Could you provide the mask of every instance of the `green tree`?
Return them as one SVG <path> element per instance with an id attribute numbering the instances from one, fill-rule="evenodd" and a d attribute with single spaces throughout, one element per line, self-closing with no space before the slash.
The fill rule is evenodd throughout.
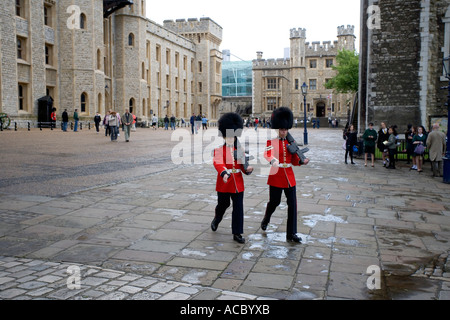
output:
<path id="1" fill-rule="evenodd" d="M 343 49 L 338 54 L 336 58 L 337 65 L 331 67 L 338 72 L 336 76 L 328 81 L 325 85 L 326 89 L 334 89 L 338 93 L 355 93 L 358 91 L 359 79 L 359 55 L 354 51 Z"/>

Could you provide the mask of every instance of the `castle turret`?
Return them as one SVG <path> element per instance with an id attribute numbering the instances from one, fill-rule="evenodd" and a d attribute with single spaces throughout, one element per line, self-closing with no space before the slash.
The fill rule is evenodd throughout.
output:
<path id="1" fill-rule="evenodd" d="M 355 41 L 356 37 L 354 33 L 356 27 L 349 25 L 346 27 L 343 25 L 337 28 L 338 33 L 337 38 L 338 36 L 338 50 L 346 49 L 347 50 L 354 51 L 355 49 Z"/>
<path id="2" fill-rule="evenodd" d="M 293 68 L 300 67 L 305 67 L 305 53 L 306 29 L 297 28 L 299 29 L 294 28 L 290 30 L 290 50 L 291 64 Z"/>

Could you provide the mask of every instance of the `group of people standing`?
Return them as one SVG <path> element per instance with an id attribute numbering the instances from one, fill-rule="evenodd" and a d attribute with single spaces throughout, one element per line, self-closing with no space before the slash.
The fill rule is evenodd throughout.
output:
<path id="1" fill-rule="evenodd" d="M 105 128 L 105 136 L 110 135 L 112 142 L 117 142 L 118 136 L 120 136 L 119 130 L 122 125 L 125 136 L 125 141 L 129 143 L 130 139 L 132 126 L 135 124 L 136 120 L 135 116 L 129 112 L 129 109 L 125 109 L 125 113 L 121 116 L 120 114 L 116 112 L 111 110 L 107 112 L 103 120 L 103 124 Z M 94 119 L 96 127 L 97 133 L 99 133 L 99 125 L 101 121 L 101 116 L 97 113 Z"/>
<path id="2" fill-rule="evenodd" d="M 424 154 L 428 148 L 429 152 L 429 158 L 433 165 L 433 176 L 442 176 L 442 159 L 446 149 L 445 134 L 440 129 L 439 124 L 434 124 L 432 132 L 428 134 L 423 126 L 416 127 L 409 125 L 405 134 L 407 159 L 409 165 L 409 159 L 412 158 L 413 165 L 409 170 L 416 170 L 423 173 Z M 386 123 L 382 122 L 380 130 L 378 132 L 373 128 L 374 124 L 369 122 L 369 128 L 365 130 L 362 138 L 364 142 L 365 164 L 367 168 L 368 162 L 369 153 L 371 157 L 371 166 L 374 167 L 375 163 L 375 148 L 377 147 L 382 154 L 383 166 L 389 169 L 396 169 L 395 162 L 395 156 L 400 143 L 396 125 L 387 127 Z M 351 163 L 355 164 L 353 160 L 353 152 L 357 151 L 358 139 L 356 129 L 351 125 L 345 129 L 343 137 L 346 141 L 344 145 L 346 150 L 345 157 L 345 162 L 347 165 L 347 158 L 350 154 Z"/>
<path id="3" fill-rule="evenodd" d="M 243 237 L 244 213 L 243 203 L 244 197 L 244 183 L 243 174 L 250 175 L 253 171 L 253 167 L 249 166 L 244 153 L 238 139 L 244 126 L 244 120 L 236 113 L 227 113 L 218 121 L 219 132 L 224 139 L 224 145 L 214 150 L 214 158 L 213 163 L 217 173 L 216 190 L 218 194 L 218 203 L 215 210 L 215 215 L 211 225 L 211 230 L 216 231 L 227 209 L 233 200 L 232 223 L 232 229 L 233 239 L 239 243 L 246 243 Z M 280 203 L 283 191 L 287 199 L 288 215 L 286 233 L 286 240 L 290 242 L 299 243 L 303 240 L 297 235 L 297 214 L 296 181 L 293 169 L 294 166 L 308 165 L 309 159 L 302 160 L 297 153 L 293 141 L 289 142 L 291 137 L 288 131 L 293 125 L 293 115 L 291 109 L 282 107 L 275 110 L 272 117 L 272 127 L 278 131 L 278 137 L 268 141 L 264 155 L 265 159 L 270 163 L 271 168 L 268 180 L 269 190 L 269 199 L 264 217 L 261 223 L 261 230 L 266 230 L 273 214 Z"/>

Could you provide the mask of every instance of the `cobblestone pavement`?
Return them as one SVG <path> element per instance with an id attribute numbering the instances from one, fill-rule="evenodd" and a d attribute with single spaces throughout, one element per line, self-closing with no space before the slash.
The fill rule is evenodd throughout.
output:
<path id="1" fill-rule="evenodd" d="M 310 165 L 295 169 L 298 184 L 299 230 L 304 242 L 296 246 L 285 241 L 286 211 L 285 201 L 276 211 L 265 233 L 259 228 L 268 198 L 267 177 L 262 163 L 255 164 L 255 174 L 245 178 L 245 246 L 232 241 L 229 212 L 217 231 L 212 233 L 210 225 L 216 203 L 215 182 L 216 174 L 211 163 L 173 165 L 170 154 L 180 140 L 171 141 L 171 131 L 139 129 L 132 136 L 131 142 L 110 142 L 104 135 L 85 130 L 79 133 L 54 131 L 7 131 L 0 134 L 2 145 L 0 187 L 0 299 L 181 299 L 220 300 L 297 299 L 450 299 L 450 264 L 449 260 L 450 218 L 449 185 L 443 184 L 442 179 L 432 178 L 428 162 L 422 174 L 410 170 L 405 163 L 400 163 L 397 170 L 387 170 L 377 161 L 375 168 L 365 167 L 362 159 L 356 159 L 356 165 L 344 165 L 341 130 L 310 130 Z M 368 289 L 368 282 L 372 277 L 371 266 L 379 266 L 381 288 Z M 265 145 L 264 141 L 250 152 L 256 153 Z M 294 136 L 301 139 L 302 130 L 293 130 Z M 80 289 L 76 286 L 79 275 Z"/>

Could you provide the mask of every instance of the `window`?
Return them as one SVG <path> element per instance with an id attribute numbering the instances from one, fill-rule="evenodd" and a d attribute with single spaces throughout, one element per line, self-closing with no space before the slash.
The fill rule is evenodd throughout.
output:
<path id="1" fill-rule="evenodd" d="M 298 90 L 299 88 L 299 79 L 295 79 L 295 90 Z"/>
<path id="2" fill-rule="evenodd" d="M 183 59 L 183 70 L 187 71 L 187 56 L 184 56 Z"/>
<path id="3" fill-rule="evenodd" d="M 26 60 L 26 39 L 21 37 L 17 37 L 17 58 L 19 59 Z"/>
<path id="4" fill-rule="evenodd" d="M 317 68 L 317 60 L 315 59 L 311 59 L 310 62 L 310 68 Z"/>
<path id="5" fill-rule="evenodd" d="M 175 68 L 178 68 L 179 66 L 179 54 L 177 51 L 175 54 Z"/>
<path id="6" fill-rule="evenodd" d="M 326 59 L 326 68 L 331 68 L 333 65 L 333 59 Z"/>
<path id="7" fill-rule="evenodd" d="M 158 44 L 156 47 L 156 61 L 159 62 L 160 62 L 161 58 L 161 48 Z"/>
<path id="8" fill-rule="evenodd" d="M 80 29 L 86 29 L 86 15 L 83 13 L 81 13 L 80 18 Z"/>
<path id="9" fill-rule="evenodd" d="M 45 61 L 46 65 L 53 65 L 53 46 L 49 44 L 46 44 L 45 47 Z"/>
<path id="10" fill-rule="evenodd" d="M 202 73 L 202 63 L 200 60 L 198 63 L 198 72 L 201 73 Z"/>
<path id="11" fill-rule="evenodd" d="M 24 18 L 25 18 L 25 13 L 24 0 L 16 0 L 16 16 L 18 16 Z"/>
<path id="12" fill-rule="evenodd" d="M 146 74 L 145 64 L 146 63 L 142 62 L 141 72 L 142 78 L 142 80 L 145 80 L 145 72 Z"/>
<path id="13" fill-rule="evenodd" d="M 18 87 L 18 98 L 19 110 L 23 111 L 24 110 L 26 109 L 25 104 L 25 85 L 21 84 L 19 84 Z"/>
<path id="14" fill-rule="evenodd" d="M 168 75 L 166 75 L 166 88 L 169 89 L 170 89 L 170 76 Z"/>
<path id="15" fill-rule="evenodd" d="M 81 104 L 80 105 L 80 109 L 81 113 L 85 113 L 87 112 L 87 108 L 88 98 L 86 93 L 82 93 L 80 99 Z"/>
<path id="16" fill-rule="evenodd" d="M 313 91 L 317 90 L 317 80 L 315 79 L 310 79 L 309 82 L 309 89 Z"/>
<path id="17" fill-rule="evenodd" d="M 101 51 L 99 48 L 97 51 L 97 69 L 100 70 L 101 70 Z"/>
<path id="18" fill-rule="evenodd" d="M 222 66 L 220 62 L 216 62 L 216 74 L 221 74 L 222 68 Z"/>
<path id="19" fill-rule="evenodd" d="M 52 17 L 51 15 L 52 11 L 52 7 L 46 4 L 44 6 L 44 24 L 47 26 L 52 27 Z"/>
<path id="20" fill-rule="evenodd" d="M 130 33 L 128 37 L 128 45 L 130 46 L 134 46 L 134 34 L 132 33 Z"/>
<path id="21" fill-rule="evenodd" d="M 276 108 L 276 98 L 268 98 L 267 101 L 267 110 L 270 111 L 274 111 Z"/>
<path id="22" fill-rule="evenodd" d="M 198 85 L 198 92 L 201 93 L 203 88 L 202 87 L 202 82 L 199 82 Z"/>
<path id="23" fill-rule="evenodd" d="M 169 65 L 170 65 L 170 51 L 168 48 L 166 51 L 166 64 Z"/>
<path id="24" fill-rule="evenodd" d="M 275 78 L 268 78 L 267 81 L 267 89 L 277 89 L 277 79 Z"/>

